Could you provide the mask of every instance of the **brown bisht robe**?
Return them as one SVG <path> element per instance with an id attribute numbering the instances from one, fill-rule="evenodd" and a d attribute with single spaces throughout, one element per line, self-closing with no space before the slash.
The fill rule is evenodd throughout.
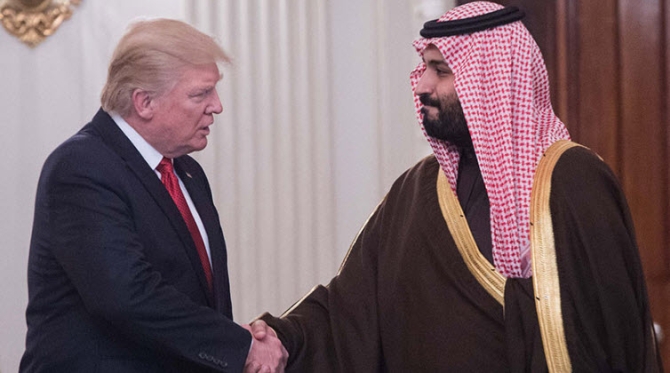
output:
<path id="1" fill-rule="evenodd" d="M 326 286 L 317 286 L 279 319 L 265 313 L 261 318 L 275 329 L 290 354 L 287 372 L 404 372 L 542 372 L 548 370 L 536 309 L 532 279 L 503 279 L 505 306 L 488 291 L 468 268 L 446 224 L 438 199 L 437 184 L 439 165 L 431 155 L 399 177 L 356 238 L 336 277 Z M 643 276 L 632 224 L 624 197 L 612 172 L 596 155 L 583 147 L 568 149 L 560 158 L 551 176 L 550 204 L 559 281 L 563 334 L 572 370 L 578 372 L 654 372 L 660 370 Z M 478 260 L 490 265 L 482 255 Z"/>

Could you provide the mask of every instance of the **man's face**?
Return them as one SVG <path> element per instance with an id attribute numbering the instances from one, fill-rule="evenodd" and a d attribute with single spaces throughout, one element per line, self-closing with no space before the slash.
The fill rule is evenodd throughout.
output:
<path id="1" fill-rule="evenodd" d="M 446 63 L 440 51 L 434 45 L 430 45 L 424 50 L 423 59 L 426 65 L 426 70 L 417 84 L 416 92 L 422 104 L 423 124 L 427 134 L 432 137 L 447 141 L 461 148 L 471 147 L 472 143 L 461 105 L 454 87 L 454 77 L 453 73 Z"/>
<path id="2" fill-rule="evenodd" d="M 207 144 L 207 136 L 210 131 L 209 127 L 214 121 L 213 114 L 218 114 L 222 112 L 222 106 L 216 88 L 216 83 L 222 78 L 215 63 L 207 65 L 186 67 L 174 87 L 166 93 L 153 99 L 152 105 L 154 105 L 152 124 L 148 129 L 145 137 L 149 143 L 165 156 L 173 158 L 195 151 L 204 149 Z"/>

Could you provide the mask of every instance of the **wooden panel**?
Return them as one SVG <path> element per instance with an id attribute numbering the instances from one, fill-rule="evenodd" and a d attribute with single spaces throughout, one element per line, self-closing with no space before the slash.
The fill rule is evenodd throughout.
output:
<path id="1" fill-rule="evenodd" d="M 665 132 L 665 154 L 661 161 L 665 166 L 663 187 L 665 192 L 665 208 L 666 214 L 664 227 L 661 227 L 665 233 L 664 245 L 663 247 L 665 270 L 661 277 L 652 280 L 654 288 L 664 289 L 666 291 L 661 292 L 663 298 L 660 297 L 652 299 L 652 304 L 655 308 L 655 316 L 662 327 L 665 335 L 660 347 L 664 362 L 665 367 L 670 367 L 670 312 L 668 312 L 668 306 L 670 306 L 670 220 L 667 216 L 670 212 L 670 131 L 669 127 L 670 121 L 670 11 L 670 1 L 665 0 L 662 5 L 663 11 L 663 22 L 665 33 L 663 41 L 664 61 L 664 106 L 665 110 L 662 125 Z"/>
<path id="2" fill-rule="evenodd" d="M 552 101 L 554 110 L 566 125 L 573 139 L 578 141 L 579 135 L 579 109 L 580 105 L 579 92 L 579 85 L 574 83 L 579 81 L 580 69 L 575 68 L 579 63 L 580 54 L 578 25 L 579 19 L 578 4 L 568 0 L 558 0 L 555 5 L 555 14 L 556 20 L 554 29 L 557 36 L 554 45 L 543 45 L 545 50 L 556 49 L 554 65 L 548 65 L 549 75 L 556 78 L 549 82 L 552 86 Z"/>
<path id="3" fill-rule="evenodd" d="M 646 266 L 647 274 L 651 277 L 663 276 L 667 268 L 665 261 L 665 238 L 664 223 L 666 219 L 665 203 L 667 190 L 664 186 L 666 169 L 665 125 L 663 111 L 664 87 L 664 69 L 662 65 L 662 58 L 664 51 L 662 42 L 661 4 L 657 1 L 622 0 L 620 4 L 621 52 L 621 91 L 622 103 L 621 107 L 622 123 L 621 160 L 622 180 L 636 224 L 638 239 Z"/>
<path id="4" fill-rule="evenodd" d="M 619 156 L 618 151 L 619 114 L 620 100 L 618 90 L 619 78 L 617 16 L 617 7 L 616 0 L 588 0 L 590 1 L 572 2 L 578 6 L 578 23 L 584 27 L 579 28 L 576 44 L 571 49 L 568 58 L 574 58 L 568 64 L 578 71 L 577 80 L 565 82 L 569 86 L 577 87 L 577 92 L 573 92 L 568 110 L 571 114 L 570 128 L 574 140 L 593 149 L 618 173 Z M 575 24 L 568 24 L 575 29 Z M 599 22 L 591 22 L 596 18 Z"/>
<path id="5" fill-rule="evenodd" d="M 667 216 L 666 208 L 668 199 L 667 168 L 668 160 L 664 111 L 666 93 L 664 84 L 666 67 L 664 67 L 665 47 L 663 40 L 663 4 L 659 1 L 621 0 L 619 4 L 620 51 L 621 57 L 621 157 L 622 182 L 629 201 L 638 236 L 638 240 L 651 296 L 652 312 L 655 320 L 661 324 L 667 332 L 670 328 L 667 317 L 667 292 L 660 291 L 667 286 L 668 268 Z M 667 365 L 670 351 L 666 340 L 661 347 Z"/>

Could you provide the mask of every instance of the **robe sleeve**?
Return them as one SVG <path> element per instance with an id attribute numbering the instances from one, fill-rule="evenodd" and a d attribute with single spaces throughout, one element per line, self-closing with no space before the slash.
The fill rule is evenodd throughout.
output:
<path id="1" fill-rule="evenodd" d="M 605 163 L 587 149 L 575 148 L 566 152 L 558 162 L 552 176 L 552 187 L 550 199 L 563 317 L 568 350 L 574 371 L 627 372 L 653 372 L 660 371 L 644 278 L 630 213 L 623 193 L 614 175 Z"/>
<path id="2" fill-rule="evenodd" d="M 378 258 L 385 201 L 382 201 L 358 235 L 354 241 L 337 274 L 327 286 L 317 286 L 279 318 L 266 313 L 260 317 L 274 329 L 290 354 L 286 372 L 379 372 L 383 363 L 380 341 L 377 293 Z"/>

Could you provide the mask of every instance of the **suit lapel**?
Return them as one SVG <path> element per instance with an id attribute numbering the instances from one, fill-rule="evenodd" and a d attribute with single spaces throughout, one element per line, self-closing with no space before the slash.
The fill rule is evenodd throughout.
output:
<path id="1" fill-rule="evenodd" d="M 96 115 L 91 123 L 94 129 L 102 135 L 102 140 L 124 160 L 129 168 L 141 182 L 163 211 L 178 235 L 184 246 L 186 253 L 199 280 L 201 288 L 205 293 L 210 307 L 214 307 L 214 301 L 211 293 L 208 288 L 204 272 L 191 235 L 178 209 L 163 184 L 131 142 L 106 112 L 100 110 Z"/>

